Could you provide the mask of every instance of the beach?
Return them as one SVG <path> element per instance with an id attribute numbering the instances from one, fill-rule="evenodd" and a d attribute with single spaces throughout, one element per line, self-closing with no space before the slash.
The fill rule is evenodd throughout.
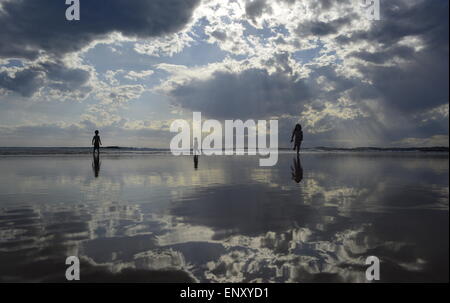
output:
<path id="1" fill-rule="evenodd" d="M 65 281 L 66 256 L 79 256 L 81 261 L 81 280 L 86 282 L 367 282 L 365 261 L 368 256 L 377 256 L 381 262 L 381 282 L 448 282 L 449 214 L 449 153 L 353 152 L 310 152 L 301 154 L 298 162 L 294 153 L 282 152 L 275 167 L 259 167 L 257 156 L 200 156 L 196 169 L 192 157 L 155 152 L 144 154 L 102 153 L 97 161 L 89 154 L 0 155 L 0 282 L 26 282 Z"/>

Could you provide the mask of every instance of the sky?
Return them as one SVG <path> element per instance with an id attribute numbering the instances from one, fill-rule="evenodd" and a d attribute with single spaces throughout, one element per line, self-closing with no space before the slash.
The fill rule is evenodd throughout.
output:
<path id="1" fill-rule="evenodd" d="M 361 146 L 449 146 L 449 0 L 380 0 L 380 20 L 370 20 L 365 14 L 360 0 L 80 0 L 80 21 L 67 21 L 65 0 L 0 0 L 0 146 L 89 146 L 94 130 L 98 128 L 104 145 L 167 148 L 175 133 L 170 133 L 170 123 L 176 119 L 192 119 L 192 111 L 201 112 L 204 119 L 231 120 L 241 119 L 266 120 L 275 119 L 279 121 L 279 146 L 288 146 L 293 126 L 300 122 L 304 128 L 304 146 L 356 147 Z"/>

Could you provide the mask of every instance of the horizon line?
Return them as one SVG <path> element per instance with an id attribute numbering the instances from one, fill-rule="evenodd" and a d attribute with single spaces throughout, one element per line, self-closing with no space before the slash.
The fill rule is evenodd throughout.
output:
<path id="1" fill-rule="evenodd" d="M 389 147 L 383 146 L 368 146 L 346 147 L 320 146 L 308 147 L 302 147 L 302 149 L 340 149 L 344 150 L 361 149 L 434 149 L 441 148 L 449 149 L 449 146 L 439 145 L 433 146 L 409 146 L 411 147 L 393 146 Z M 92 146 L 0 146 L 0 148 L 92 148 Z M 170 148 L 150 147 L 125 146 L 118 146 L 112 145 L 110 146 L 105 146 L 100 148 L 107 149 L 145 149 L 166 150 L 170 150 Z M 276 149 L 292 149 L 292 147 L 279 147 Z M 226 148 L 222 148 L 223 151 Z M 264 148 L 267 149 L 272 149 L 270 148 Z M 249 149 L 245 147 L 244 149 Z M 235 147 L 232 149 L 236 149 Z"/>

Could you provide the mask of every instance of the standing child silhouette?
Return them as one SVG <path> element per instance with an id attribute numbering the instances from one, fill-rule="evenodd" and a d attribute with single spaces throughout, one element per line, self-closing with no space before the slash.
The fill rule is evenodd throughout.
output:
<path id="1" fill-rule="evenodd" d="M 102 143 L 99 134 L 98 136 L 99 132 L 97 129 L 95 132 L 95 134 L 92 140 L 92 145 L 94 145 L 93 153 L 94 151 L 94 154 L 97 149 L 98 155 L 100 152 L 100 145 L 102 145 Z"/>
<path id="2" fill-rule="evenodd" d="M 295 128 L 293 131 L 291 139 L 291 142 L 294 142 L 294 138 L 295 136 L 294 150 L 297 150 L 297 154 L 299 154 L 300 149 L 302 141 L 303 141 L 303 133 L 302 128 L 300 124 L 296 124 Z"/>

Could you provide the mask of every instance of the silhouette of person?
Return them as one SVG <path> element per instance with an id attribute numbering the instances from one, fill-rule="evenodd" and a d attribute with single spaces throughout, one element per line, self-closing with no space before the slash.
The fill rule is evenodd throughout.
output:
<path id="1" fill-rule="evenodd" d="M 98 178 L 100 170 L 101 163 L 100 160 L 100 154 L 98 154 L 96 155 L 94 151 L 93 155 L 93 159 L 92 166 L 94 173 L 95 178 Z"/>
<path id="2" fill-rule="evenodd" d="M 194 168 L 197 169 L 198 167 L 198 161 L 200 153 L 198 139 L 196 138 L 194 138 L 193 155 L 194 153 Z"/>
<path id="3" fill-rule="evenodd" d="M 303 177 L 303 170 L 300 159 L 299 155 L 297 153 L 297 157 L 293 159 L 293 166 L 291 166 L 291 170 L 292 178 L 296 183 L 300 183 L 302 181 Z"/>
<path id="4" fill-rule="evenodd" d="M 302 141 L 303 141 L 303 133 L 302 128 L 300 124 L 296 124 L 295 128 L 293 131 L 291 139 L 291 142 L 294 142 L 294 137 L 295 139 L 294 148 L 292 149 L 297 150 L 297 154 L 299 153 Z"/>
<path id="5" fill-rule="evenodd" d="M 100 145 L 102 145 L 102 143 L 99 134 L 98 136 L 99 132 L 97 129 L 95 132 L 95 134 L 92 140 L 92 145 L 94 145 L 93 153 L 94 151 L 94 154 L 97 149 L 98 155 L 100 152 Z"/>

